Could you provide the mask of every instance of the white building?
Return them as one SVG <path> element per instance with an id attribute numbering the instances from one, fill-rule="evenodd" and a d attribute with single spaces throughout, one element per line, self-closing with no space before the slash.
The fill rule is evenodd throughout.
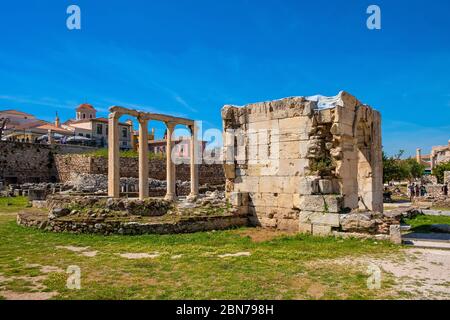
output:
<path id="1" fill-rule="evenodd" d="M 96 141 L 98 146 L 107 146 L 108 140 L 108 119 L 101 117 L 97 118 L 96 113 L 96 109 L 90 104 L 85 103 L 78 106 L 76 110 L 76 118 L 72 120 L 67 121 L 61 125 L 64 129 L 72 131 L 77 136 L 82 136 Z M 120 133 L 120 145 L 121 149 L 132 149 L 132 122 L 130 121 L 125 123 L 119 123 Z"/>

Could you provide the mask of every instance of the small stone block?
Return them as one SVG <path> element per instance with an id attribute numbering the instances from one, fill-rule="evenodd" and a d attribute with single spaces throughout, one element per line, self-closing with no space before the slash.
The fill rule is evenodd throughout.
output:
<path id="1" fill-rule="evenodd" d="M 389 231 L 390 229 L 390 241 L 395 244 L 402 244 L 401 230 L 401 226 L 399 225 L 391 225 Z"/>
<path id="2" fill-rule="evenodd" d="M 305 234 L 312 234 L 312 225 L 309 223 L 299 223 L 299 232 Z"/>
<path id="3" fill-rule="evenodd" d="M 312 225 L 312 234 L 315 236 L 326 236 L 330 235 L 332 230 L 331 226 L 321 225 Z"/>

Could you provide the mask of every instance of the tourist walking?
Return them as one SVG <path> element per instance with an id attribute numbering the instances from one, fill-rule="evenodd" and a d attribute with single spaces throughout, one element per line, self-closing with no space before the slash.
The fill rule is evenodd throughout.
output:
<path id="1" fill-rule="evenodd" d="M 413 196 L 414 198 L 415 190 L 414 183 L 412 183 L 408 186 L 409 196 L 412 202 Z"/>
<path id="2" fill-rule="evenodd" d="M 425 197 L 427 192 L 426 189 L 426 188 L 423 184 L 420 188 L 421 197 Z"/>

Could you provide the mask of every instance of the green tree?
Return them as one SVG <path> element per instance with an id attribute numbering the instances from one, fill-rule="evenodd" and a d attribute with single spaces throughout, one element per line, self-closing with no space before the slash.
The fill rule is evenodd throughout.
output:
<path id="1" fill-rule="evenodd" d="M 444 183 L 444 174 L 446 171 L 450 171 L 450 161 L 445 163 L 440 164 L 433 168 L 432 174 L 436 177 L 439 183 Z"/>
<path id="2" fill-rule="evenodd" d="M 422 177 L 424 173 L 425 167 L 424 165 L 420 164 L 413 158 L 401 159 L 405 151 L 401 150 L 396 155 L 388 157 L 383 151 L 383 179 L 384 183 L 388 183 L 392 181 L 401 181 L 408 180 L 410 181 Z"/>
<path id="3" fill-rule="evenodd" d="M 423 164 L 419 164 L 416 159 L 412 158 L 410 158 L 405 160 L 401 160 L 402 164 L 402 166 L 405 166 L 405 170 L 408 172 L 409 180 L 419 179 L 420 178 L 424 175 L 425 167 Z"/>

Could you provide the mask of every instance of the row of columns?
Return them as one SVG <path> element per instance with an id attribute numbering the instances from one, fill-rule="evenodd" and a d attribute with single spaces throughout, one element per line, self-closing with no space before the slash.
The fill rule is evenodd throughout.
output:
<path id="1" fill-rule="evenodd" d="M 118 124 L 121 113 L 117 112 L 111 112 L 109 116 L 109 124 L 108 147 L 109 151 L 108 166 L 108 196 L 116 198 L 120 197 L 120 161 L 119 128 Z M 148 182 L 149 170 L 148 166 L 149 160 L 148 156 L 149 152 L 148 147 L 148 122 L 151 118 L 146 117 L 144 113 L 139 113 L 137 117 L 139 125 L 139 198 L 142 200 L 148 197 L 149 193 L 149 186 Z M 167 190 L 165 199 L 171 201 L 176 200 L 176 169 L 175 164 L 172 160 L 172 154 L 174 143 L 172 136 L 177 123 L 172 121 L 165 122 L 167 128 L 166 153 L 166 164 Z M 199 192 L 198 183 L 198 166 L 196 162 L 198 154 L 197 129 L 193 120 L 189 128 L 191 133 L 190 146 L 190 166 L 191 188 L 189 199 L 194 201 L 198 196 Z"/>

